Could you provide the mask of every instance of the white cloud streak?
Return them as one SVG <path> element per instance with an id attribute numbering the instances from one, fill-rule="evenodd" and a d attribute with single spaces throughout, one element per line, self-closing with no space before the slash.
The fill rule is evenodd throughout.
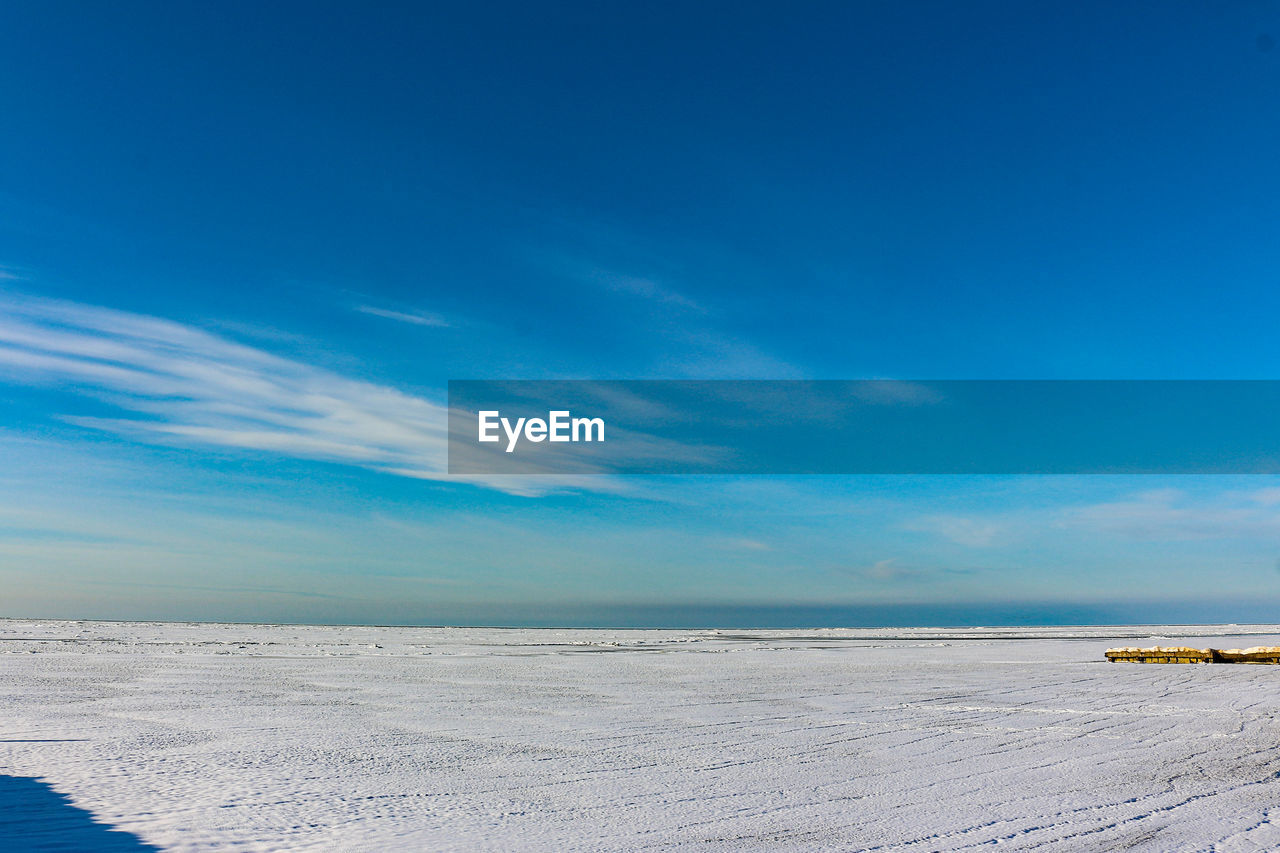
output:
<path id="1" fill-rule="evenodd" d="M 1232 493 L 1196 500 L 1176 489 L 1151 490 L 1120 500 L 1075 508 L 1065 514 L 1063 525 L 1114 534 L 1137 540 L 1184 541 L 1207 539 L 1257 538 L 1273 540 L 1280 536 L 1280 512 L 1276 505 L 1278 489 L 1263 488 L 1253 491 Z"/>
<path id="2" fill-rule="evenodd" d="M 355 308 L 359 312 L 378 317 L 421 326 L 443 328 L 448 328 L 451 324 L 441 316 L 436 314 L 424 312 L 404 312 L 380 308 L 368 305 L 362 305 Z"/>
<path id="3" fill-rule="evenodd" d="M 351 379 L 321 368 L 271 354 L 178 322 L 78 303 L 31 298 L 7 298 L 0 302 L 0 376 L 18 384 L 53 386 L 101 400 L 121 410 L 121 416 L 63 418 L 79 425 L 154 443 L 258 450 L 301 459 L 343 463 L 401 476 L 432 480 L 451 479 L 479 483 L 513 493 L 534 494 L 587 483 L 579 479 L 531 477 L 447 478 L 447 411 L 444 405 L 374 383 Z"/>
<path id="4" fill-rule="evenodd" d="M 904 529 L 935 534 L 955 544 L 975 548 L 986 548 L 997 544 L 1006 532 L 1006 526 L 998 519 L 946 514 L 936 514 L 917 518 L 903 525 Z"/>
<path id="5" fill-rule="evenodd" d="M 1072 505 L 999 510 L 985 513 L 923 515 L 902 523 L 902 529 L 927 533 L 956 544 L 972 548 L 999 548 L 1049 536 L 1068 537 L 1080 541 L 1099 542 L 1103 536 L 1148 543 L 1177 543 L 1221 540 L 1280 541 L 1280 487 L 1264 487 L 1248 489 L 1231 489 L 1199 494 L 1175 488 L 1149 489 L 1098 502 Z"/>
<path id="6" fill-rule="evenodd" d="M 600 268 L 589 268 L 582 272 L 582 279 L 612 291 L 654 301 L 701 314 L 707 312 L 703 306 L 673 288 L 667 286 L 652 278 L 641 276 L 630 275 Z"/>

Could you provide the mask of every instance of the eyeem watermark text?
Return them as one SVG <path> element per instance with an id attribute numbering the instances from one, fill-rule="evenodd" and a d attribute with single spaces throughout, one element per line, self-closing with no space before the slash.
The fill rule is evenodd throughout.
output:
<path id="1" fill-rule="evenodd" d="M 478 441 L 490 443 L 499 442 L 502 438 L 498 433 L 500 427 L 508 442 L 505 449 L 507 453 L 513 452 L 520 438 L 536 443 L 546 440 L 553 442 L 604 442 L 604 422 L 602 418 L 574 418 L 568 410 L 549 410 L 547 419 L 518 417 L 513 424 L 509 418 L 502 417 L 499 410 L 478 411 Z"/>

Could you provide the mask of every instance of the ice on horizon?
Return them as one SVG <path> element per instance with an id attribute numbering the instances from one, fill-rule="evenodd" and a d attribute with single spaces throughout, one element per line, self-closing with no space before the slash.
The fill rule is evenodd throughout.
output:
<path id="1" fill-rule="evenodd" d="M 1272 814 L 1280 808 L 1280 667 L 1107 664 L 1101 654 L 1109 645 L 1214 639 L 1213 645 L 1280 645 L 1278 626 L 744 631 L 527 630 L 108 623 L 0 620 L 0 776 L 37 780 L 123 837 L 166 850 L 752 850 L 968 850 L 999 843 L 1005 849 L 1280 850 Z"/>

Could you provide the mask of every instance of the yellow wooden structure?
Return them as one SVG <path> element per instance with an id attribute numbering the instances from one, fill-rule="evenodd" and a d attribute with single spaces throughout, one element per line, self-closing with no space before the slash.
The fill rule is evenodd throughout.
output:
<path id="1" fill-rule="evenodd" d="M 1160 663 L 1234 663 L 1257 664 L 1280 664 L 1280 647 L 1253 647 L 1246 649 L 1199 649 L 1188 647 L 1157 647 L 1147 648 L 1123 647 L 1106 650 L 1105 657 L 1111 662 Z"/>

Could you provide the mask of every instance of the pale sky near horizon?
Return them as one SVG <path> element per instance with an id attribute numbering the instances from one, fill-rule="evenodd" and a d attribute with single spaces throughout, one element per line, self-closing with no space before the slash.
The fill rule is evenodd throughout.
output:
<path id="1" fill-rule="evenodd" d="M 447 379 L 646 378 L 1278 379 L 1280 168 L 1280 7 L 1264 3 L 501 4 L 493 6 L 17 2 L 0 19 L 0 616 L 425 623 L 953 621 L 1260 621 L 1280 598 L 1280 479 L 1272 477 L 626 477 L 539 491 L 444 474 L 444 396 Z"/>

